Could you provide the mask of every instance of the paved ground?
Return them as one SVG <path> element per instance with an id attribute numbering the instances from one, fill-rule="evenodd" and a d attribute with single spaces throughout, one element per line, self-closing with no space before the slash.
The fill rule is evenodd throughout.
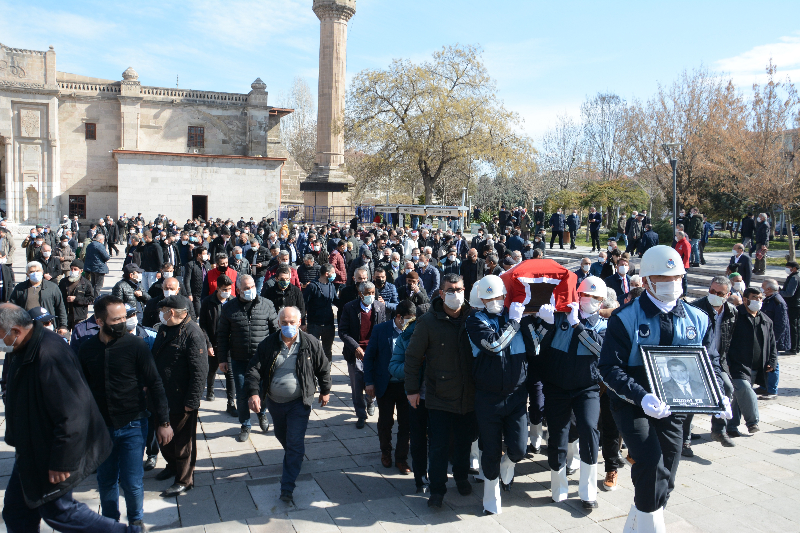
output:
<path id="1" fill-rule="evenodd" d="M 273 435 L 254 430 L 248 443 L 235 442 L 239 422 L 225 414 L 224 383 L 218 379 L 215 402 L 202 402 L 198 432 L 198 458 L 195 489 L 178 498 L 163 499 L 159 495 L 172 481 L 159 482 L 152 478 L 165 464 L 160 457 L 158 468 L 145 477 L 145 521 L 156 531 L 177 529 L 183 532 L 320 533 L 361 530 L 395 532 L 410 530 L 445 532 L 586 532 L 621 531 L 633 498 L 629 469 L 621 471 L 621 488 L 611 493 L 599 491 L 599 508 L 588 513 L 581 508 L 577 493 L 577 475 L 571 477 L 569 501 L 554 505 L 549 498 L 549 474 L 544 455 L 531 456 L 516 466 L 516 480 L 510 493 L 504 493 L 502 515 L 481 517 L 482 486 L 474 483 L 475 494 L 464 498 L 451 486 L 442 509 L 429 510 L 425 498 L 415 495 L 413 478 L 382 467 L 375 427 L 377 415 L 369 419 L 364 430 L 357 430 L 340 342 L 334 344 L 333 391 L 330 406 L 313 410 L 306 441 L 306 459 L 292 506 L 278 500 L 282 450 Z M 697 417 L 694 430 L 703 437 L 694 446 L 695 458 L 681 461 L 676 487 L 665 513 L 669 532 L 800 532 L 800 419 L 800 357 L 781 357 L 781 395 L 777 401 L 761 402 L 761 433 L 736 440 L 736 448 L 725 448 L 709 441 L 709 417 Z M 89 476 L 74 493 L 76 498 L 99 510 L 99 499 L 94 476 Z M 0 486 L 4 487 L 13 464 L 13 450 L 0 441 Z M 112 275 L 107 278 L 107 288 L 117 281 L 122 259 L 111 260 Z M 19 281 L 25 256 L 14 258 Z"/>

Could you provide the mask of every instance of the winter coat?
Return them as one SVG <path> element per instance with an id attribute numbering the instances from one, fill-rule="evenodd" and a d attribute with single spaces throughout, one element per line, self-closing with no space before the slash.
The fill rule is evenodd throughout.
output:
<path id="1" fill-rule="evenodd" d="M 9 380 L 5 405 L 5 443 L 15 448 L 15 463 L 27 507 L 34 508 L 57 499 L 71 491 L 95 470 L 112 452 L 112 443 L 109 432 L 84 376 L 75 353 L 57 333 L 46 330 L 40 322 L 34 322 L 32 336 L 26 345 L 10 358 Z M 55 486 L 49 484 L 49 470 L 71 473 L 67 479 Z"/>
<path id="2" fill-rule="evenodd" d="M 721 370 L 726 373 L 730 374 L 728 363 L 727 353 L 731 343 L 733 331 L 738 313 L 737 308 L 728 302 L 723 302 L 724 310 L 721 325 L 719 349 L 719 362 Z M 716 328 L 716 310 L 709 304 L 707 296 L 694 301 L 691 305 L 704 311 L 707 315 L 709 319 L 709 324 L 711 328 Z"/>
<path id="3" fill-rule="evenodd" d="M 88 306 L 92 304 L 95 298 L 94 288 L 86 277 L 80 276 L 75 287 L 71 290 L 70 287 L 73 283 L 65 276 L 59 283 L 59 289 L 61 292 L 67 315 L 67 325 L 71 330 L 75 324 L 84 320 L 88 317 Z M 75 296 L 75 300 L 71 302 L 66 301 L 68 296 Z"/>
<path id="4" fill-rule="evenodd" d="M 137 308 L 137 302 L 144 305 L 152 298 L 149 294 L 143 290 L 139 284 L 135 284 L 125 278 L 115 284 L 112 290 L 112 295 L 123 300 L 124 303 L 134 308 Z M 141 291 L 142 295 L 137 297 L 134 293 L 137 291 Z"/>
<path id="5" fill-rule="evenodd" d="M 193 298 L 199 298 L 202 293 L 205 277 L 202 269 L 205 268 L 206 274 L 211 270 L 211 264 L 207 261 L 201 264 L 197 261 L 190 261 L 185 268 L 185 273 L 183 281 L 184 286 L 189 294 L 193 296 Z"/>
<path id="6" fill-rule="evenodd" d="M 399 335 L 395 328 L 394 319 L 375 325 L 366 350 L 363 361 L 364 379 L 365 385 L 374 385 L 376 398 L 381 398 L 384 394 L 390 380 L 396 382 L 401 381 L 392 377 L 389 371 L 389 363 L 392 357 L 394 344 Z"/>
<path id="7" fill-rule="evenodd" d="M 162 250 L 160 246 L 153 241 L 145 244 L 143 248 L 140 251 L 141 262 L 140 265 L 145 272 L 157 272 L 162 269 L 164 262 Z"/>
<path id="8" fill-rule="evenodd" d="M 549 220 L 549 224 L 553 232 L 563 232 L 565 227 L 565 218 L 563 214 L 559 213 L 553 213 Z"/>
<path id="9" fill-rule="evenodd" d="M 776 345 L 778 351 L 788 351 L 791 347 L 790 330 L 787 304 L 780 294 L 775 293 L 772 297 L 764 299 L 761 311 L 772 320 Z"/>
<path id="10" fill-rule="evenodd" d="M 156 364 L 164 386 L 170 414 L 185 413 L 185 407 L 195 410 L 199 409 L 201 398 L 206 386 L 208 371 L 208 358 L 206 337 L 195 322 L 187 315 L 180 324 L 173 326 L 162 325 L 158 330 L 152 351 Z"/>
<path id="11" fill-rule="evenodd" d="M 769 221 L 765 221 L 757 225 L 755 233 L 756 237 L 755 238 L 757 245 L 769 246 L 770 226 Z"/>
<path id="12" fill-rule="evenodd" d="M 269 261 L 272 257 L 269 251 L 266 247 L 260 245 L 256 248 L 250 248 L 245 255 L 246 259 L 248 260 L 254 270 L 254 276 L 256 278 L 265 276 Z M 261 267 L 255 266 L 260 263 Z"/>
<path id="13" fill-rule="evenodd" d="M 355 352 L 359 346 L 359 342 L 367 340 L 361 338 L 361 301 L 357 299 L 346 304 L 343 309 L 339 323 L 338 334 L 343 343 L 343 356 L 346 361 L 351 364 L 355 363 L 356 356 Z M 386 320 L 386 308 L 382 303 L 376 300 L 372 305 L 371 321 L 373 325 L 373 332 L 375 325 L 382 323 Z"/>
<path id="14" fill-rule="evenodd" d="M 339 250 L 334 250 L 329 256 L 329 263 L 334 266 L 334 268 L 336 275 L 335 283 L 345 283 L 347 279 L 347 271 L 344 257 L 337 251 Z"/>
<path id="15" fill-rule="evenodd" d="M 220 361 L 248 361 L 253 357 L 260 342 L 269 335 L 279 330 L 277 314 L 272 302 L 262 296 L 257 296 L 253 301 L 243 302 L 238 298 L 232 299 L 223 305 L 217 329 L 217 347 L 216 354 Z"/>
<path id="16" fill-rule="evenodd" d="M 225 302 L 220 301 L 216 294 L 212 294 L 202 300 L 200 310 L 199 321 L 199 325 L 201 329 L 206 335 L 209 342 L 216 352 L 217 342 L 217 330 L 219 318 L 222 308 Z"/>
<path id="17" fill-rule="evenodd" d="M 86 249 L 84 260 L 85 265 L 84 270 L 91 273 L 100 274 L 108 274 L 109 272 L 106 262 L 110 259 L 110 256 L 106 249 L 105 245 L 97 241 L 92 241 Z"/>
<path id="18" fill-rule="evenodd" d="M 305 264 L 301 264 L 297 269 L 298 278 L 302 286 L 306 285 L 312 281 L 318 280 L 320 276 L 321 269 L 320 265 L 315 263 L 310 267 L 306 266 Z"/>
<path id="19" fill-rule="evenodd" d="M 72 261 L 77 257 L 71 247 L 68 244 L 66 247 L 60 246 L 57 248 L 58 258 L 61 263 L 60 268 L 62 273 L 67 274 L 70 270 Z"/>
<path id="20" fill-rule="evenodd" d="M 701 239 L 703 232 L 703 218 L 698 214 L 696 214 L 691 216 L 688 223 L 688 227 L 686 229 L 689 239 Z"/>
<path id="21" fill-rule="evenodd" d="M 300 311 L 303 324 L 305 320 L 306 313 L 303 292 L 295 286 L 290 284 L 285 290 L 281 290 L 277 283 L 265 289 L 262 292 L 263 297 L 271 301 L 277 313 L 282 307 L 291 306 L 297 307 Z"/>
<path id="22" fill-rule="evenodd" d="M 56 327 L 67 325 L 67 316 L 63 298 L 58 286 L 53 282 L 46 280 L 42 280 L 41 285 L 42 287 L 39 293 L 39 305 L 47 309 L 49 313 L 56 317 L 55 324 Z M 17 284 L 14 288 L 10 297 L 9 301 L 25 309 L 27 300 L 27 291 L 31 285 L 29 279 Z"/>
<path id="23" fill-rule="evenodd" d="M 732 338 L 728 353 L 728 362 L 731 379 L 745 379 L 751 383 L 766 387 L 766 366 L 775 367 L 777 360 L 777 349 L 772 321 L 762 312 L 757 313 L 755 333 L 762 345 L 758 364 L 754 365 L 753 339 L 754 329 L 747 323 L 751 321 L 751 317 L 745 305 L 739 305 L 737 309 L 738 314 L 732 335 Z"/>

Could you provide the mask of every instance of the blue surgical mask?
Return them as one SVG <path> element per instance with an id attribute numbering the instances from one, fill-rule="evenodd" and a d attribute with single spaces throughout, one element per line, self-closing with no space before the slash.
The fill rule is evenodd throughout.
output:
<path id="1" fill-rule="evenodd" d="M 238 260 L 241 260 L 243 256 L 241 255 L 243 254 L 235 254 L 235 258 Z"/>
<path id="2" fill-rule="evenodd" d="M 281 332 L 284 337 L 289 338 L 294 338 L 297 334 L 297 326 L 293 325 L 282 325 L 281 328 Z"/>
<path id="3" fill-rule="evenodd" d="M 43 278 L 43 272 L 39 271 L 35 271 L 30 273 L 28 277 L 29 277 L 30 281 L 31 281 L 35 283 L 41 282 Z"/>
<path id="4" fill-rule="evenodd" d="M 329 281 L 331 282 L 335 281 L 336 277 L 336 275 L 335 273 L 331 273 L 327 276 Z"/>
<path id="5" fill-rule="evenodd" d="M 245 300 L 250 301 L 254 300 L 257 294 L 257 292 L 256 288 L 252 288 L 242 292 L 242 296 Z"/>
<path id="6" fill-rule="evenodd" d="M 365 306 L 369 306 L 373 303 L 375 298 L 374 295 L 367 295 L 362 298 L 362 299 Z"/>

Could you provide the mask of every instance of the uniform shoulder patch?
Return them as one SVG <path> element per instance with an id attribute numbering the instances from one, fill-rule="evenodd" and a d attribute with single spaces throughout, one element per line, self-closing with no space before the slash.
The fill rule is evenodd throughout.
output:
<path id="1" fill-rule="evenodd" d="M 645 337 L 643 338 L 649 337 L 650 333 L 650 329 L 648 324 L 640 324 L 638 333 L 640 337 Z"/>
<path id="2" fill-rule="evenodd" d="M 686 334 L 688 339 L 693 340 L 697 337 L 698 333 L 696 328 L 692 325 L 691 325 L 687 327 L 687 332 Z"/>

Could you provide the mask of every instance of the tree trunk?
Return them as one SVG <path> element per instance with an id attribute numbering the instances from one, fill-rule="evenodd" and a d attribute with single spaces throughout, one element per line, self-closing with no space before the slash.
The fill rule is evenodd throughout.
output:
<path id="1" fill-rule="evenodd" d="M 784 211 L 786 218 L 787 230 L 788 240 L 789 238 L 788 247 L 788 261 L 796 261 L 796 253 L 794 241 L 794 236 L 792 226 L 792 222 L 791 211 L 787 207 Z"/>
<path id="2" fill-rule="evenodd" d="M 433 191 L 432 182 L 431 178 L 423 175 L 423 180 L 425 199 L 425 205 L 431 205 Z"/>

